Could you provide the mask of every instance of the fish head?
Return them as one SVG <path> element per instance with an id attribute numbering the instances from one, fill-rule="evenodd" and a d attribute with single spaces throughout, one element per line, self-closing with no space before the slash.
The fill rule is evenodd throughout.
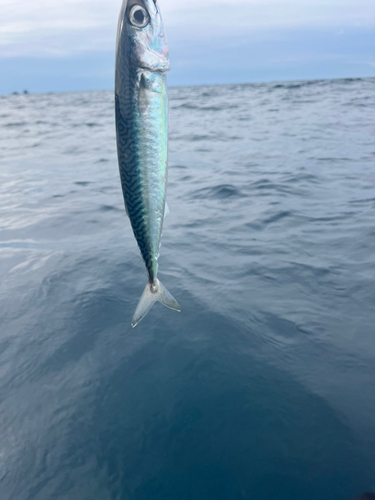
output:
<path id="1" fill-rule="evenodd" d="M 163 23 L 158 3 L 158 0 L 123 0 L 122 8 L 120 13 L 117 37 L 117 52 L 120 49 L 126 53 L 132 64 L 136 65 L 137 67 L 154 71 L 168 71 L 170 67 L 168 50 Z"/>

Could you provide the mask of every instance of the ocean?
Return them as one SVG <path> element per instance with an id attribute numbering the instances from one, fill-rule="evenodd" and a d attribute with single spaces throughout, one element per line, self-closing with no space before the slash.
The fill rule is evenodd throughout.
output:
<path id="1" fill-rule="evenodd" d="M 180 315 L 157 304 L 135 330 L 130 327 L 131 318 L 148 278 L 124 210 L 116 156 L 113 91 L 1 96 L 0 106 L 0 498 L 8 500 L 347 500 L 375 486 L 375 78 L 170 88 L 170 145 L 168 199 L 170 211 L 163 230 L 159 277 L 183 307 Z"/>

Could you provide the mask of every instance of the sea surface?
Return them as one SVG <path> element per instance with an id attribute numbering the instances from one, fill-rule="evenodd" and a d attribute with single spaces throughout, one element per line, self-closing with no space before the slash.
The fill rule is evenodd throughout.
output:
<path id="1" fill-rule="evenodd" d="M 160 259 L 160 278 L 183 307 L 180 315 L 157 304 L 135 330 L 129 325 L 147 278 L 124 208 L 116 158 L 113 93 L 109 91 L 0 97 L 0 499 L 10 500 L 346 500 L 365 491 L 375 491 L 375 79 L 346 79 L 241 85 L 170 88 L 170 162 L 168 194 L 170 213 L 165 222 Z"/>

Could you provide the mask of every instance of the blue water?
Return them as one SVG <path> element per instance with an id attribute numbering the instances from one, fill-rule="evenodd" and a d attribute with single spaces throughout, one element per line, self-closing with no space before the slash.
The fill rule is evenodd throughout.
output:
<path id="1" fill-rule="evenodd" d="M 157 305 L 134 331 L 129 325 L 146 280 L 146 274 L 124 210 L 116 161 L 113 92 L 94 92 L 0 97 L 0 500 L 344 500 L 375 487 L 375 79 L 340 80 L 181 88 L 170 89 L 170 165 L 168 202 L 171 212 L 166 220 L 160 259 L 160 278 L 182 306 L 181 315 Z"/>

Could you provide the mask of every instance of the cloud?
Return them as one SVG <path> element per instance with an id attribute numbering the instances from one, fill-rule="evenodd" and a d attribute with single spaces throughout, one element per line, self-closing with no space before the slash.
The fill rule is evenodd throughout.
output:
<path id="1" fill-rule="evenodd" d="M 173 39 L 188 40 L 199 38 L 203 41 L 213 37 L 228 37 L 228 43 L 231 43 L 231 37 L 247 36 L 254 32 L 268 31 L 274 28 L 290 28 L 316 27 L 342 29 L 350 27 L 367 27 L 375 24 L 375 2 L 370 0 L 179 0 L 159 0 L 168 34 L 172 33 Z M 120 8 L 121 0 L 2 0 L 0 6 L 0 57 L 28 56 L 41 57 L 64 57 L 77 55 L 87 52 L 102 52 L 112 51 L 114 47 L 117 18 Z"/>
<path id="2" fill-rule="evenodd" d="M 273 80 L 368 76 L 374 76 L 373 45 L 375 34 L 375 0 L 159 0 L 169 41 L 172 69 L 168 80 L 172 84 L 230 83 Z M 0 94 L 27 88 L 32 91 L 101 89 L 113 87 L 115 33 L 121 0 L 0 0 Z"/>
<path id="3" fill-rule="evenodd" d="M 59 0 L 35 0 L 31 1 L 17 0 L 4 0 L 0 6 L 0 56 L 17 56 L 32 55 L 36 56 L 67 55 L 88 50 L 95 51 L 107 51 L 114 39 L 115 13 L 119 2 L 112 0 Z"/>

